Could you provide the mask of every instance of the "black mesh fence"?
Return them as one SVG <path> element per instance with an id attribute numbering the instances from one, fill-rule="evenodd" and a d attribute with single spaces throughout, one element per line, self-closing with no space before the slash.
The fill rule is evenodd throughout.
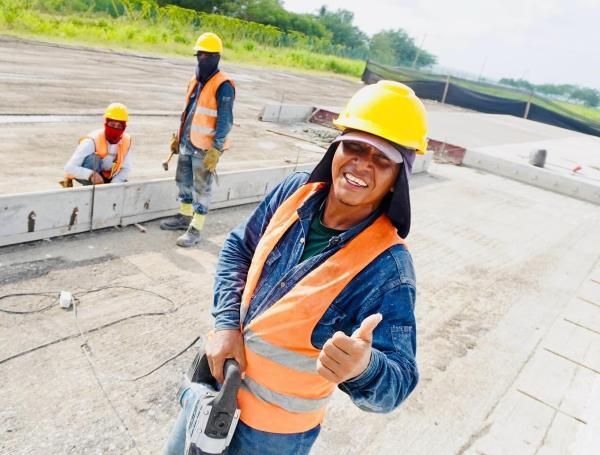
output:
<path id="1" fill-rule="evenodd" d="M 481 112 L 512 115 L 600 137 L 600 122 L 593 121 L 567 109 L 555 102 L 543 97 L 515 89 L 489 83 L 428 73 L 400 67 L 391 67 L 368 61 L 361 79 L 367 84 L 371 84 L 383 79 L 395 80 L 404 83 L 412 88 L 419 97 L 433 100 L 466 108 Z"/>

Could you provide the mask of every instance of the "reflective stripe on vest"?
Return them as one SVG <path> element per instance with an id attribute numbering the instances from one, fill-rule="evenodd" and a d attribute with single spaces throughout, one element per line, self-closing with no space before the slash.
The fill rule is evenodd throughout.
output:
<path id="1" fill-rule="evenodd" d="M 120 171 L 125 157 L 129 151 L 131 144 L 131 138 L 128 134 L 124 133 L 119 143 L 118 144 L 116 157 L 110 170 L 104 170 L 100 172 L 105 178 L 110 179 Z M 94 143 L 95 149 L 94 153 L 102 160 L 109 154 L 109 150 L 108 143 L 106 139 L 104 129 L 98 129 L 79 139 L 79 144 L 85 139 L 91 139 Z"/>
<path id="2" fill-rule="evenodd" d="M 326 403 L 329 397 L 319 399 L 301 398 L 288 396 L 274 392 L 265 387 L 262 386 L 247 376 L 246 378 L 242 380 L 242 388 L 249 391 L 255 396 L 266 402 L 272 403 L 290 412 L 301 413 L 316 411 L 320 410 Z"/>
<path id="3" fill-rule="evenodd" d="M 211 77 L 201 89 L 199 95 L 193 115 L 190 132 L 191 143 L 198 149 L 206 150 L 213 146 L 213 140 L 216 130 L 218 113 L 217 92 L 219 88 L 224 82 L 228 81 L 235 87 L 234 83 L 229 76 L 219 70 L 216 74 Z M 194 76 L 189 82 L 185 105 L 186 109 L 192 94 L 197 87 L 198 82 Z M 181 120 L 179 135 L 180 141 L 186 118 L 186 114 L 184 109 Z M 229 148 L 229 140 L 226 138 L 223 149 Z"/>
<path id="4" fill-rule="evenodd" d="M 192 124 L 191 127 L 191 131 L 200 134 L 205 135 L 209 135 L 214 136 L 215 132 L 215 130 L 211 128 L 206 127 Z"/>
<path id="5" fill-rule="evenodd" d="M 244 335 L 244 341 L 248 348 L 255 353 L 272 360 L 291 369 L 311 373 L 316 373 L 316 368 L 315 359 L 310 356 L 306 356 L 284 348 L 270 344 L 250 330 L 247 330 Z"/>
<path id="6" fill-rule="evenodd" d="M 241 420 L 252 428 L 273 433 L 297 433 L 307 431 L 322 422 L 326 403 L 336 385 L 328 381 L 316 372 L 316 363 L 320 350 L 313 347 L 311 339 L 313 330 L 333 301 L 355 276 L 382 253 L 395 244 L 404 244 L 386 215 L 382 215 L 374 222 L 303 278 L 286 294 L 243 328 L 247 366 L 243 385 L 238 394 L 238 403 L 241 409 Z M 267 257 L 281 238 L 299 218 L 297 211 L 323 184 L 316 183 L 303 185 L 277 209 L 258 244 L 249 270 L 241 304 L 240 317 L 243 322 Z"/>

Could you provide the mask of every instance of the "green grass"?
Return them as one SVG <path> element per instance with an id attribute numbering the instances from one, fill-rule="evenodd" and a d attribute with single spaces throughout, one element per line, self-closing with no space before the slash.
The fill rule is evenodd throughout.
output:
<path id="1" fill-rule="evenodd" d="M 183 55 L 188 56 L 192 54 L 192 46 L 197 36 L 204 31 L 211 30 L 223 37 L 224 47 L 223 60 L 339 74 L 359 78 L 365 65 L 362 61 L 314 52 L 305 37 L 299 37 L 294 46 L 286 47 L 279 45 L 283 40 L 282 32 L 275 28 L 216 15 L 202 14 L 176 7 L 159 7 L 151 0 L 141 1 L 142 9 L 132 10 L 126 15 L 114 17 L 106 13 L 86 11 L 82 13 L 47 11 L 50 6 L 59 5 L 63 11 L 65 2 L 58 0 L 39 2 L 32 0 L 0 0 L 0 33 L 64 42 L 114 48 L 137 50 L 155 53 Z M 286 35 L 284 40 L 289 41 L 290 37 Z"/>
<path id="2" fill-rule="evenodd" d="M 599 123 L 600 123 L 600 108 L 594 108 L 577 104 L 567 102 L 563 101 L 554 101 L 565 109 L 573 112 L 578 115 Z"/>
<path id="3" fill-rule="evenodd" d="M 251 50 L 247 50 L 244 46 L 234 46 L 234 48 L 227 49 L 225 53 L 225 57 L 233 61 L 277 67 L 293 68 L 345 75 L 356 77 L 360 77 L 364 68 L 364 62 L 335 56 L 331 56 L 319 54 L 308 51 L 283 48 L 256 47 Z"/>

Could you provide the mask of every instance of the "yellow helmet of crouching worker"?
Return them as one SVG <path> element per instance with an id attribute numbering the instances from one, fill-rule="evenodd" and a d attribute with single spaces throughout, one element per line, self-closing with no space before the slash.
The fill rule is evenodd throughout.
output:
<path id="1" fill-rule="evenodd" d="M 196 52 L 222 53 L 223 49 L 223 45 L 221 39 L 215 34 L 211 32 L 206 32 L 199 36 L 197 40 L 193 49 L 195 53 Z"/>
<path id="2" fill-rule="evenodd" d="M 407 148 L 414 149 L 417 154 L 425 154 L 427 147 L 427 120 L 424 106 L 412 89 L 404 84 L 394 81 L 382 80 L 374 84 L 366 86 L 355 93 L 337 119 L 333 121 L 334 125 L 343 130 L 348 129 L 359 130 L 376 135 Z"/>
<path id="3" fill-rule="evenodd" d="M 124 104 L 118 103 L 111 103 L 106 109 L 104 114 L 104 118 L 114 120 L 126 122 L 128 121 L 128 112 L 127 108 Z"/>

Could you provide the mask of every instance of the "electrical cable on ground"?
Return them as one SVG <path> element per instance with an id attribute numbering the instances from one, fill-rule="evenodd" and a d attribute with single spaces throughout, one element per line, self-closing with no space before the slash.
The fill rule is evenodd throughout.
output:
<path id="1" fill-rule="evenodd" d="M 85 335 L 94 332 L 101 330 L 127 320 L 144 316 L 162 316 L 174 313 L 179 309 L 171 299 L 153 291 L 124 285 L 111 285 L 95 289 L 82 291 L 76 294 L 80 296 L 102 291 L 108 289 L 126 289 L 149 293 L 169 302 L 173 305 L 169 310 L 158 312 L 149 312 L 136 314 L 113 321 L 92 329 L 84 331 L 79 324 L 78 313 L 79 298 L 73 295 L 73 308 L 75 323 L 79 332 L 38 346 L 1 360 L 0 365 L 13 359 L 60 342 L 77 337 L 82 339 L 81 349 L 89 365 L 91 371 L 106 401 L 121 424 L 124 431 L 131 441 L 137 453 L 141 454 L 138 444 L 118 410 L 108 394 L 101 379 L 100 375 L 121 381 L 134 382 L 150 375 L 185 353 L 197 343 L 201 336 L 197 337 L 183 349 L 147 372 L 134 377 L 122 377 L 104 373 L 93 360 L 91 354 L 92 350 L 88 340 Z M 0 296 L 0 300 L 11 297 L 42 295 L 48 297 L 58 298 L 60 292 L 39 292 L 37 293 L 14 293 Z M 52 304 L 39 309 L 26 311 L 9 310 L 0 308 L 1 313 L 24 315 L 43 312 L 57 305 L 54 301 Z"/>
<path id="2" fill-rule="evenodd" d="M 91 348 L 85 336 L 86 334 L 93 333 L 131 319 L 148 316 L 165 316 L 176 312 L 179 308 L 173 300 L 156 292 L 146 289 L 123 285 L 110 285 L 94 289 L 81 291 L 73 295 L 73 305 L 76 325 L 79 332 L 42 344 L 0 360 L 0 365 L 14 359 L 61 342 L 77 337 L 81 337 L 83 341 L 82 347 L 87 359 L 100 374 L 109 378 L 124 382 L 134 382 L 150 375 L 182 355 L 194 346 L 201 337 L 196 337 L 193 341 L 180 351 L 159 364 L 159 365 L 144 373 L 136 376 L 128 377 L 117 376 L 106 373 L 94 363 L 85 347 L 91 351 Z M 139 313 L 119 319 L 85 331 L 80 327 L 77 314 L 77 302 L 79 302 L 78 296 L 81 296 L 102 291 L 108 289 L 127 289 L 151 294 L 172 304 L 172 308 L 165 311 Z M 11 297 L 23 296 L 42 295 L 58 298 L 59 292 L 33 292 L 31 293 L 13 293 L 0 296 L 0 300 Z M 40 309 L 28 311 L 20 311 L 8 310 L 0 308 L 0 311 L 10 314 L 19 314 L 23 315 L 37 313 L 47 310 L 56 305 L 54 302 L 52 305 L 44 307 Z"/>
<path id="3" fill-rule="evenodd" d="M 110 398 L 102 382 L 98 376 L 94 362 L 91 359 L 88 351 L 89 347 L 88 342 L 80 328 L 77 316 L 77 311 L 78 299 L 74 299 L 73 304 L 73 308 L 75 317 L 75 321 L 80 334 L 84 341 L 84 343 L 80 346 L 87 360 L 93 375 L 106 400 L 123 427 L 124 431 L 131 440 L 136 451 L 141 454 L 137 442 L 133 436 L 124 420 L 121 416 L 116 407 Z"/>
<path id="4" fill-rule="evenodd" d="M 55 298 L 58 298 L 60 292 L 38 292 L 36 293 L 16 293 L 8 294 L 0 296 L 0 300 L 12 297 L 27 296 L 43 296 Z M 54 301 L 53 303 L 40 309 L 19 311 L 15 310 L 11 310 L 0 308 L 0 312 L 11 314 L 30 314 L 39 313 L 47 310 L 55 306 Z"/>
<path id="5" fill-rule="evenodd" d="M 173 356 L 170 357 L 159 365 L 147 372 L 134 377 L 128 377 L 113 375 L 103 372 L 101 368 L 92 360 L 90 353 L 92 350 L 89 342 L 79 324 L 77 312 L 78 299 L 74 299 L 74 304 L 73 302 L 75 320 L 80 336 L 83 342 L 81 345 L 82 350 L 94 372 L 98 371 L 103 376 L 123 382 L 134 382 L 148 376 L 162 367 L 171 361 L 179 357 L 193 346 L 200 338 L 199 336 L 194 339 L 192 343 L 191 343 L 181 351 Z M 165 315 L 169 313 L 162 313 Z"/>

